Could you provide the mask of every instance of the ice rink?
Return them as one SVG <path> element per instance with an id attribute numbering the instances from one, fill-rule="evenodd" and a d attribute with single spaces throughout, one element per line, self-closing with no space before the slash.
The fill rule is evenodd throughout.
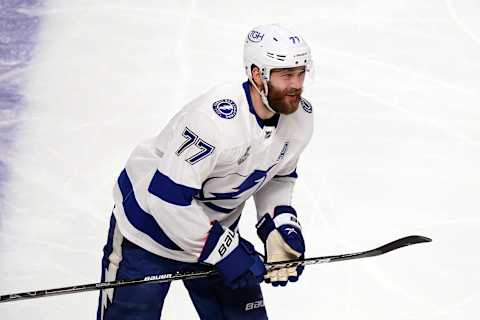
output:
<path id="1" fill-rule="evenodd" d="M 227 81 L 244 81 L 242 61 L 243 39 L 254 25 L 278 22 L 300 31 L 311 46 L 316 69 L 315 83 L 304 91 L 314 108 L 315 132 L 297 170 L 299 174 L 294 200 L 301 219 L 307 244 L 307 257 L 368 250 L 400 237 L 416 233 L 433 238 L 433 242 L 405 248 L 380 257 L 308 267 L 299 282 L 281 289 L 263 285 L 265 302 L 270 319 L 413 320 L 478 320 L 480 293 L 480 1 L 476 0 L 434 0 L 212 1 L 167 1 L 85 0 L 67 1 L 1 0 L 0 9 L 0 295 L 17 292 L 99 282 L 100 260 L 113 201 L 110 190 L 135 144 L 159 132 L 179 108 L 214 85 Z M 0 320 L 95 319 L 98 292 L 76 294 L 0 304 Z M 161 319 L 199 319 L 181 282 L 172 285 Z M 254 229 L 256 216 L 253 204 L 248 202 L 240 224 L 243 235 L 262 250 Z"/>

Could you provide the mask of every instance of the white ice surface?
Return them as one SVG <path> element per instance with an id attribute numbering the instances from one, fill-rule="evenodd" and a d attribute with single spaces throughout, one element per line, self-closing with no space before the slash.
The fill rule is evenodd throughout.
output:
<path id="1" fill-rule="evenodd" d="M 135 143 L 158 132 L 182 105 L 217 83 L 242 79 L 242 42 L 247 31 L 254 25 L 277 21 L 298 29 L 311 44 L 316 65 L 316 83 L 304 93 L 314 105 L 315 134 L 300 163 L 295 199 L 304 227 L 309 256 L 335 254 L 369 249 L 405 235 L 420 234 L 433 238 L 433 243 L 408 247 L 381 257 L 308 267 L 300 282 L 283 288 L 262 287 L 270 319 L 346 319 L 391 320 L 478 319 L 480 294 L 480 4 L 477 0 L 259 1 L 61 1 L 49 1 L 39 13 L 43 22 L 36 53 L 28 70 L 27 104 L 19 130 L 17 143 L 10 162 L 12 173 L 0 211 L 0 294 L 95 282 L 99 280 L 101 250 L 106 239 L 107 225 L 112 204 L 111 187 Z M 95 319 L 97 292 L 0 304 L 0 319 Z M 174 282 L 164 308 L 164 319 L 198 319 L 183 285 Z M 261 248 L 253 230 L 255 212 L 249 202 L 241 224 L 243 234 Z"/>

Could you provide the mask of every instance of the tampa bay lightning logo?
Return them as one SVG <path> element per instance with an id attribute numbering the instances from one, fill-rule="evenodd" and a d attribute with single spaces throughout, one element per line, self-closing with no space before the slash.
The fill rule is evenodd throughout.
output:
<path id="1" fill-rule="evenodd" d="M 305 112 L 310 113 L 312 113 L 313 108 L 312 107 L 312 106 L 306 99 L 302 98 L 301 101 L 302 108 L 303 108 Z"/>
<path id="2" fill-rule="evenodd" d="M 262 185 L 267 178 L 268 172 L 277 164 L 274 164 L 266 170 L 256 169 L 247 176 L 244 176 L 238 173 L 229 174 L 229 175 L 221 177 L 213 177 L 209 178 L 203 183 L 202 188 L 198 197 L 199 201 L 212 200 L 226 200 L 237 199 L 242 196 L 242 194 L 249 191 L 253 191 L 254 188 Z M 232 183 L 238 186 L 233 188 L 231 192 L 222 192 L 208 191 L 208 194 L 205 194 L 205 189 L 220 189 L 220 185 L 224 188 L 226 180 L 236 181 Z"/>
<path id="3" fill-rule="evenodd" d="M 223 99 L 217 101 L 213 103 L 213 109 L 221 118 L 230 119 L 234 117 L 236 115 L 237 111 L 237 107 L 234 101 L 233 101 L 229 99 Z"/>

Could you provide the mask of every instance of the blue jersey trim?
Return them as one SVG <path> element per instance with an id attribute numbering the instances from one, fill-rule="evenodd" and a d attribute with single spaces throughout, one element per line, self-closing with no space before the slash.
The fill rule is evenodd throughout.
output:
<path id="1" fill-rule="evenodd" d="M 110 218 L 110 222 L 109 226 L 108 237 L 107 242 L 103 249 L 104 255 L 105 257 L 109 257 L 110 255 L 113 251 L 113 235 L 115 227 L 117 223 L 112 211 L 112 214 Z M 102 267 L 102 272 L 104 271 Z"/>
<path id="2" fill-rule="evenodd" d="M 148 188 L 148 191 L 158 197 L 164 201 L 174 205 L 183 206 L 190 206 L 194 195 L 198 193 L 199 189 L 192 188 L 184 185 L 178 184 L 168 177 L 157 170 L 154 175 L 152 179 Z"/>
<path id="3" fill-rule="evenodd" d="M 118 184 L 124 201 L 122 202 L 125 214 L 130 224 L 140 231 L 146 234 L 159 244 L 171 250 L 184 251 L 170 239 L 161 228 L 152 216 L 141 208 L 136 199 L 133 191 L 133 187 L 125 169 L 121 173 L 118 179 Z"/>
<path id="4" fill-rule="evenodd" d="M 275 175 L 274 178 L 287 177 L 298 178 L 298 175 L 295 168 L 290 174 L 284 175 Z"/>
<path id="5" fill-rule="evenodd" d="M 242 85 L 244 89 L 246 97 L 249 107 L 249 111 L 254 115 L 259 126 L 263 129 L 264 125 L 262 120 L 257 114 L 253 106 L 252 99 L 250 93 L 250 86 L 249 81 L 247 81 L 242 84 Z"/>
<path id="6" fill-rule="evenodd" d="M 210 202 L 202 202 L 204 205 L 215 211 L 228 214 L 229 213 L 233 212 L 236 209 L 230 209 L 219 206 L 216 205 Z"/>

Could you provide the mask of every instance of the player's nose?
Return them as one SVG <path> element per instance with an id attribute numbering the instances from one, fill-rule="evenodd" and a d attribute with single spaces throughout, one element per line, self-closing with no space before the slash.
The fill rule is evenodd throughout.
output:
<path id="1" fill-rule="evenodd" d="M 303 86 L 303 80 L 304 80 L 303 76 L 299 75 L 296 75 L 291 77 L 290 85 L 291 89 L 300 90 Z"/>

